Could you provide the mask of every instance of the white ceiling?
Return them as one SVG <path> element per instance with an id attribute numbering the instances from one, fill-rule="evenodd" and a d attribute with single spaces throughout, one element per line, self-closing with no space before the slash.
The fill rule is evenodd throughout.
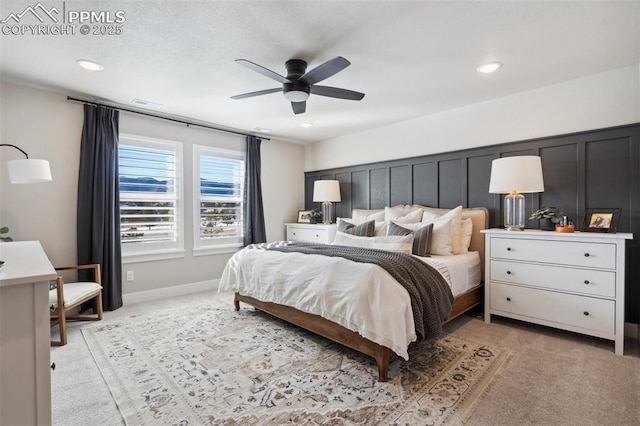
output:
<path id="1" fill-rule="evenodd" d="M 3 81 L 18 82 L 53 89 L 62 93 L 129 105 L 136 98 L 164 105 L 156 111 L 253 132 L 256 126 L 273 130 L 269 136 L 302 143 L 313 142 L 484 101 L 604 71 L 640 63 L 640 1 L 551 2 L 355 1 L 65 1 L 65 10 L 125 11 L 122 35 L 1 35 L 1 74 Z M 230 100 L 231 95 L 276 87 L 280 84 L 233 62 L 242 57 L 286 76 L 284 62 L 292 57 L 307 60 L 310 69 L 338 55 L 347 58 L 353 65 L 319 84 L 365 92 L 365 98 L 359 102 L 310 95 L 306 114 L 294 115 L 289 104 L 280 93 L 241 100 Z M 0 20 L 36 4 L 38 0 L 2 1 Z M 505 66 L 495 73 L 485 76 L 474 71 L 479 64 L 489 61 L 501 61 Z M 75 63 L 77 59 L 90 59 L 105 66 L 102 72 L 86 72 Z M 45 1 L 45 6 L 57 5 L 62 11 L 63 1 Z M 315 123 L 311 129 L 300 128 L 302 121 Z M 39 23 L 32 17 L 26 16 L 21 23 Z"/>

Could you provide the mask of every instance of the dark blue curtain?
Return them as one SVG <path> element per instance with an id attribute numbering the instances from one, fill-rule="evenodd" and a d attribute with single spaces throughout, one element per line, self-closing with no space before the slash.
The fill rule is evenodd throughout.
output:
<path id="1" fill-rule="evenodd" d="M 245 174 L 245 196 L 243 208 L 244 224 L 244 245 L 266 242 L 266 234 L 263 209 L 261 182 L 261 150 L 260 152 L 261 139 L 251 136 L 246 136 L 246 143 Z"/>
<path id="2" fill-rule="evenodd" d="M 119 202 L 118 167 L 119 111 L 108 108 L 84 104 L 84 122 L 82 131 L 77 204 L 77 259 L 79 264 L 99 263 L 101 267 L 101 278 L 103 289 L 102 303 L 105 310 L 114 310 L 122 306 L 122 285 Z"/>

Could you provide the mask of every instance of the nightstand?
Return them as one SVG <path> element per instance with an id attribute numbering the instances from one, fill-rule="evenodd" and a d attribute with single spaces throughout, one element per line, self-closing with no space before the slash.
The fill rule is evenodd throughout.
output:
<path id="1" fill-rule="evenodd" d="M 337 229 L 337 224 L 317 224 L 295 223 L 286 223 L 286 239 L 290 241 L 294 241 L 315 242 L 325 244 L 329 244 L 333 242 Z"/>
<path id="2" fill-rule="evenodd" d="M 632 239 L 634 235 L 627 233 L 608 234 L 600 233 L 560 233 L 552 231 L 527 230 L 523 231 L 507 231 L 503 229 L 488 229 L 480 232 L 485 233 L 485 321 L 489 323 L 492 314 L 553 327 L 615 341 L 615 353 L 622 356 L 624 345 L 625 243 L 625 239 Z"/>

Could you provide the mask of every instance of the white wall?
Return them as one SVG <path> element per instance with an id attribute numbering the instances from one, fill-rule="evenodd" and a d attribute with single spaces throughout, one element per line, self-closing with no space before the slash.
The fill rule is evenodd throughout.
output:
<path id="1" fill-rule="evenodd" d="M 0 148 L 0 226 L 9 226 L 11 236 L 16 240 L 39 240 L 54 265 L 74 264 L 76 260 L 76 200 L 80 139 L 83 119 L 82 104 L 67 102 L 64 95 L 12 84 L 1 84 L 0 89 L 0 142 L 18 145 L 32 157 L 48 159 L 52 168 L 53 182 L 31 185 L 13 185 L 9 183 L 5 161 L 24 157 L 17 151 L 6 147 Z M 185 165 L 185 257 L 180 259 L 125 264 L 122 271 L 131 270 L 135 272 L 135 281 L 123 283 L 124 294 L 219 279 L 226 262 L 231 254 L 224 254 L 195 257 L 191 255 L 192 239 L 192 194 L 191 175 L 192 144 L 210 145 L 230 149 L 243 149 L 244 137 L 166 122 L 127 113 L 120 113 L 120 132 L 183 142 Z M 304 150 L 301 145 L 274 140 L 262 142 L 262 163 L 263 197 L 268 240 L 284 239 L 284 222 L 294 221 L 298 210 L 303 208 L 303 174 Z"/>
<path id="2" fill-rule="evenodd" d="M 640 65 L 614 70 L 453 110 L 430 116 L 426 116 L 317 143 L 307 146 L 305 152 L 305 167 L 307 171 L 424 155 L 575 132 L 640 122 Z"/>

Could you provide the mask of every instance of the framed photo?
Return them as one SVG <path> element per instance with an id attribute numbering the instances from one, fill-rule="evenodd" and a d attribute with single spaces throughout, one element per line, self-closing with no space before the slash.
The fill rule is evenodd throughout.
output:
<path id="1" fill-rule="evenodd" d="M 297 222 L 300 223 L 310 223 L 310 220 L 308 216 L 307 215 L 312 211 L 308 210 L 300 210 L 298 211 Z"/>
<path id="2" fill-rule="evenodd" d="M 584 232 L 592 232 L 615 233 L 619 222 L 621 212 L 621 208 L 592 208 L 586 210 L 581 229 Z"/>

